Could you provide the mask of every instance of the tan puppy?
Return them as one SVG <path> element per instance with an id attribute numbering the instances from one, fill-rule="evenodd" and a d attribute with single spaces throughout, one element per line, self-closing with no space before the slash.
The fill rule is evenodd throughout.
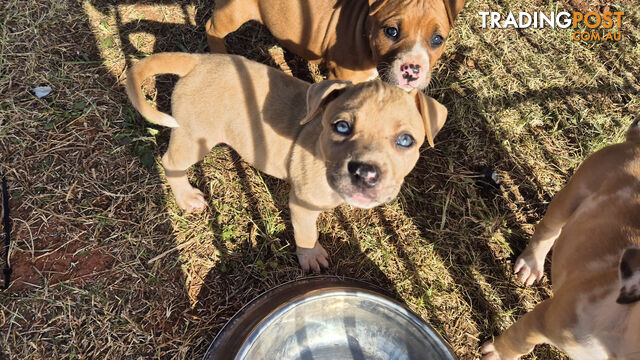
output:
<path id="1" fill-rule="evenodd" d="M 247 21 L 254 20 L 264 24 L 282 45 L 294 53 L 310 61 L 324 61 L 329 71 L 329 79 L 349 80 L 355 83 L 370 80 L 379 75 L 383 81 L 410 90 L 414 88 L 424 89 L 430 82 L 432 68 L 444 50 L 446 40 L 455 18 L 465 4 L 463 0 L 262 0 L 216 0 L 215 9 L 205 27 L 211 52 L 226 52 L 224 37 L 237 29 Z"/>
<path id="2" fill-rule="evenodd" d="M 445 107 L 416 90 L 408 93 L 396 87 L 376 81 L 355 85 L 342 81 L 326 81 L 312 85 L 272 68 L 237 56 L 166 53 L 151 56 L 137 63 L 128 73 L 127 92 L 133 105 L 150 122 L 173 128 L 168 149 L 162 159 L 167 178 L 179 206 L 187 211 L 203 210 L 206 204 L 203 194 L 189 184 L 185 170 L 199 161 L 217 144 L 227 144 L 237 151 L 243 159 L 265 173 L 288 181 L 291 185 L 289 202 L 298 256 L 302 268 L 317 270 L 328 265 L 327 253 L 317 242 L 316 220 L 321 212 L 345 203 L 362 208 L 370 208 L 393 199 L 398 193 L 404 178 L 414 166 L 419 156 L 419 149 L 425 138 L 433 147 L 433 139 L 444 124 L 447 112 Z M 172 116 L 159 112 L 146 102 L 139 86 L 146 77 L 162 73 L 173 73 L 181 76 L 172 95 Z"/>
<path id="3" fill-rule="evenodd" d="M 574 359 L 640 359 L 640 128 L 637 120 L 627 132 L 627 142 L 606 147 L 587 158 L 563 189 L 553 199 L 544 218 L 537 226 L 531 242 L 516 262 L 514 270 L 520 280 L 528 286 L 542 277 L 545 257 L 553 245 L 552 276 L 554 296 L 538 305 L 509 328 L 492 343 L 485 344 L 481 349 L 484 359 L 514 359 L 531 351 L 536 344 L 549 343 L 561 349 Z"/>

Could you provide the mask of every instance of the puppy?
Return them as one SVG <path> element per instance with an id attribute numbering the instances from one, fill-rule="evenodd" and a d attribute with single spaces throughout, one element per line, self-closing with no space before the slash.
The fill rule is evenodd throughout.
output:
<path id="1" fill-rule="evenodd" d="M 535 230 L 532 240 L 516 262 L 514 270 L 520 280 L 527 286 L 540 279 L 543 274 L 545 257 L 553 245 L 552 274 L 554 296 L 538 305 L 509 328 L 492 343 L 485 344 L 481 349 L 484 359 L 514 359 L 531 351 L 536 344 L 549 343 L 562 350 L 574 359 L 640 359 L 640 128 L 637 121 L 628 129 L 626 142 L 606 147 L 586 159 L 563 189 L 553 199 L 546 214 Z"/>
<path id="2" fill-rule="evenodd" d="M 206 203 L 203 194 L 189 184 L 185 171 L 205 156 L 217 144 L 227 144 L 237 151 L 243 159 L 265 173 L 287 181 L 291 184 L 289 203 L 298 257 L 303 270 L 317 270 L 328 265 L 327 253 L 317 241 L 316 220 L 321 212 L 345 203 L 362 208 L 370 208 L 393 199 L 398 193 L 404 178 L 414 166 L 419 156 L 419 149 L 425 138 L 432 147 L 433 139 L 445 123 L 447 111 L 444 106 L 417 90 L 408 93 L 396 87 L 375 81 L 354 85 L 345 81 L 326 81 L 311 85 L 275 69 L 238 56 L 165 53 L 151 56 L 139 62 L 128 72 L 126 89 L 133 106 L 151 123 L 173 127 L 168 148 L 162 159 L 166 175 L 179 207 L 189 212 L 204 210 Z M 171 73 L 181 76 L 172 95 L 172 116 L 157 111 L 146 102 L 139 86 L 146 77 L 163 73 Z"/>
<path id="3" fill-rule="evenodd" d="M 354 83 L 366 81 L 380 76 L 382 80 L 407 90 L 416 88 L 423 89 L 430 83 L 432 66 L 443 53 L 447 37 L 457 15 L 465 4 L 463 0 L 287 0 L 217 0 L 213 14 L 206 24 L 206 29 L 209 46 L 212 52 L 226 52 L 224 37 L 237 29 L 247 21 L 254 20 L 264 24 L 286 49 L 310 61 L 323 61 L 327 66 L 330 79 L 348 80 Z"/>

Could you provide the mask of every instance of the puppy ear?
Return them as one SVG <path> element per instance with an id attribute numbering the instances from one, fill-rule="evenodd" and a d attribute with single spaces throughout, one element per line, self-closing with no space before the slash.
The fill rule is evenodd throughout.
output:
<path id="1" fill-rule="evenodd" d="M 620 292 L 616 302 L 620 304 L 629 304 L 640 300 L 640 248 L 627 248 L 621 257 L 619 267 L 619 273 L 621 284 Z"/>
<path id="2" fill-rule="evenodd" d="M 346 87 L 351 85 L 352 83 L 348 81 L 336 80 L 326 80 L 321 82 L 312 84 L 308 89 L 306 95 L 306 100 L 307 112 L 305 117 L 301 120 L 300 125 L 304 125 L 313 119 L 323 107 L 329 102 L 339 96 Z"/>
<path id="3" fill-rule="evenodd" d="M 465 0 L 443 0 L 446 9 L 449 22 L 451 28 L 455 27 L 454 26 L 454 22 L 457 16 L 460 12 L 464 6 L 465 2 Z"/>
<path id="4" fill-rule="evenodd" d="M 427 96 L 417 89 L 413 89 L 409 94 L 415 97 L 417 107 L 422 117 L 425 129 L 425 136 L 430 146 L 434 148 L 434 139 L 445 123 L 448 112 L 445 106 L 441 104 L 431 97 Z"/>
<path id="5" fill-rule="evenodd" d="M 626 139 L 631 141 L 640 139 L 640 115 L 636 117 L 636 118 L 630 126 L 626 134 Z"/>
<path id="6" fill-rule="evenodd" d="M 369 4 L 369 16 L 375 15 L 383 6 L 388 0 L 368 0 Z"/>

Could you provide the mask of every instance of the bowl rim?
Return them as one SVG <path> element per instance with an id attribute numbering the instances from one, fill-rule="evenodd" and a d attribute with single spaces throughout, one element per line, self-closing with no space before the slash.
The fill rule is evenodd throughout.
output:
<path id="1" fill-rule="evenodd" d="M 395 305 L 404 311 L 413 322 L 434 339 L 434 343 L 440 344 L 440 352 L 449 356 L 451 360 L 456 359 L 450 346 L 434 328 L 418 315 L 407 307 L 405 303 L 398 301 L 385 290 L 375 285 L 361 280 L 345 277 L 321 275 L 292 280 L 265 291 L 246 304 L 228 320 L 218 333 L 203 356 L 201 360 L 210 360 L 235 359 L 239 354 L 248 338 L 255 332 L 256 328 L 266 321 L 273 314 L 286 307 L 292 302 L 327 291 L 357 291 L 374 296 Z"/>

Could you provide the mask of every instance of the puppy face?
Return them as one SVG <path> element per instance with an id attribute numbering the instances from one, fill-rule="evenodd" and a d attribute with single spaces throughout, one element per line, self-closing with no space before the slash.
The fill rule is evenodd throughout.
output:
<path id="1" fill-rule="evenodd" d="M 340 88 L 325 96 L 326 101 L 322 117 L 322 131 L 319 141 L 319 153 L 326 166 L 326 177 L 329 184 L 348 204 L 362 208 L 370 208 L 389 201 L 396 197 L 405 177 L 414 168 L 419 156 L 419 150 L 426 136 L 431 144 L 436 133 L 442 126 L 446 118 L 446 108 L 418 91 L 408 93 L 396 87 L 377 81 L 371 81 L 366 83 Z"/>
<path id="2" fill-rule="evenodd" d="M 430 83 L 432 69 L 436 61 L 442 55 L 450 29 L 447 6 L 440 0 L 378 0 L 371 3 L 369 19 L 370 23 L 369 40 L 378 72 L 382 80 L 390 84 L 396 85 L 406 90 L 425 88 Z"/>

